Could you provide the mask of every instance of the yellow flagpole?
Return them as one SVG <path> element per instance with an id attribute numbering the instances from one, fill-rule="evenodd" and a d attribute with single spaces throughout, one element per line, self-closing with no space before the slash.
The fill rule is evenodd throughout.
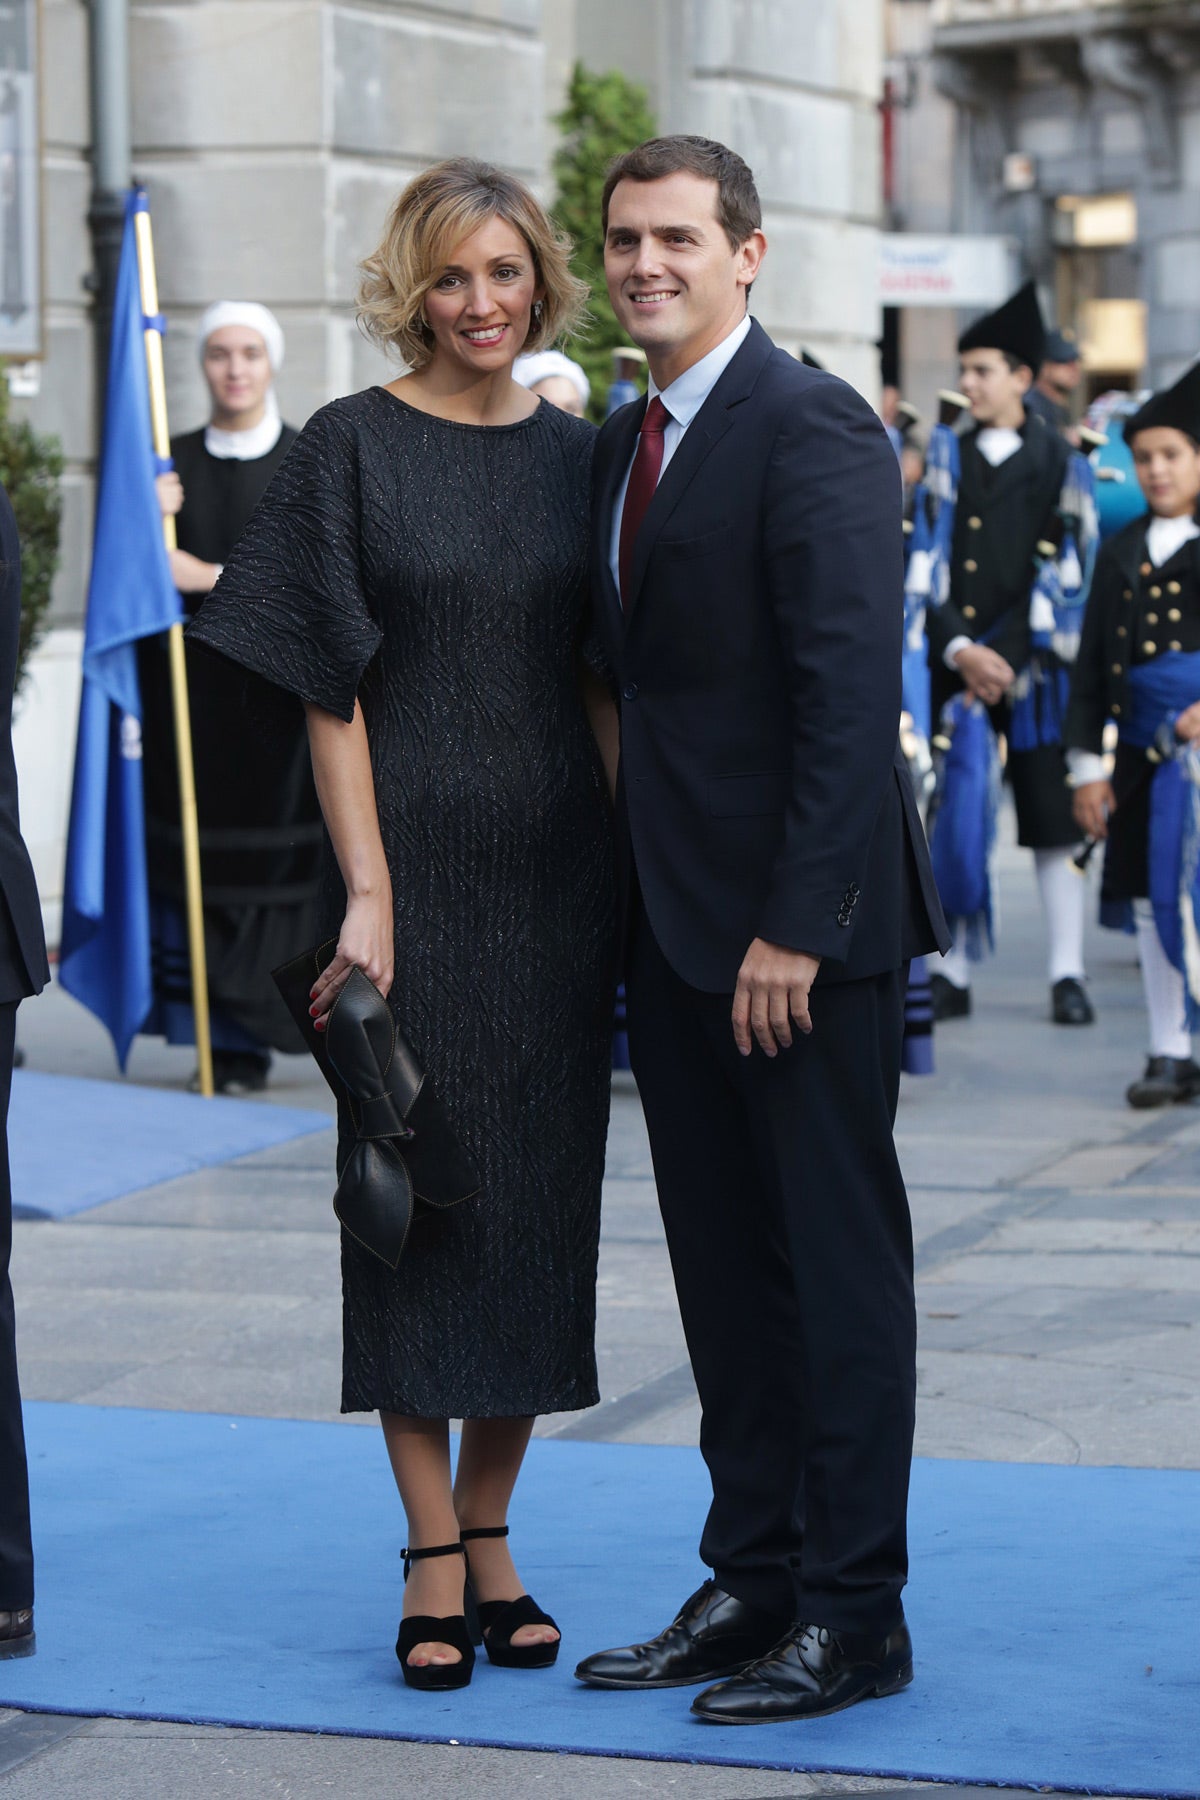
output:
<path id="1" fill-rule="evenodd" d="M 200 1090 L 205 1097 L 213 1097 L 214 1087 L 200 865 L 198 817 L 195 792 L 194 763 L 182 624 L 176 623 L 169 630 L 169 655 L 179 781 L 191 984 Z M 169 458 L 170 450 L 161 329 L 148 323 L 144 330 L 154 446 L 157 457 Z M 146 209 L 137 211 L 135 218 L 142 309 L 145 320 L 157 320 L 159 309 L 150 215 Z M 167 551 L 176 549 L 175 517 L 165 514 L 162 523 Z"/>

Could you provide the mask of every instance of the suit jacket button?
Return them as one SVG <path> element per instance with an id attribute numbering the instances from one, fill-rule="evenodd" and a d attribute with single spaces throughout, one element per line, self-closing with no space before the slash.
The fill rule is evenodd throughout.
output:
<path id="1" fill-rule="evenodd" d="M 622 691 L 623 698 L 628 701 L 632 701 L 637 698 L 639 690 L 637 683 L 631 682 L 625 685 Z"/>
<path id="2" fill-rule="evenodd" d="M 843 910 L 837 915 L 837 923 L 842 927 L 848 927 L 851 922 L 850 914 Z"/>

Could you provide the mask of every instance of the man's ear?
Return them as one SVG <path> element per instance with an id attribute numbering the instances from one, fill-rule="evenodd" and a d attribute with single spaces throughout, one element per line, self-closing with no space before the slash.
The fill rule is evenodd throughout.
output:
<path id="1" fill-rule="evenodd" d="M 757 277 L 768 247 L 765 235 L 761 229 L 757 229 L 739 246 L 736 279 L 739 284 L 748 288 Z"/>
<path id="2" fill-rule="evenodd" d="M 1023 396 L 1028 392 L 1034 383 L 1035 375 L 1031 367 L 1025 364 L 1020 364 L 1014 372 L 1019 391 Z"/>

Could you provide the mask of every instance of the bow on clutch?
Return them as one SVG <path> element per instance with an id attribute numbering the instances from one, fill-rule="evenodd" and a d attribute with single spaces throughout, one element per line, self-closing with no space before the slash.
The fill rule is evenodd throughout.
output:
<path id="1" fill-rule="evenodd" d="M 393 1270 L 397 1269 L 415 1214 L 442 1211 L 476 1195 L 481 1187 L 476 1169 L 458 1143 L 430 1082 L 400 1031 L 388 1003 L 360 969 L 353 969 L 333 1003 L 324 1032 L 318 1032 L 309 1011 L 312 983 L 330 961 L 337 946 L 331 940 L 272 971 L 275 984 L 331 1090 L 349 1111 L 356 1138 L 341 1162 L 333 1209 L 343 1227 L 357 1242 Z"/>

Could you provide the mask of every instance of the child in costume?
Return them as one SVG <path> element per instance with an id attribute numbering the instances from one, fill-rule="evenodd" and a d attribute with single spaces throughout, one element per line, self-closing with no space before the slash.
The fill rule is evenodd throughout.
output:
<path id="1" fill-rule="evenodd" d="M 1189 1100 L 1200 1093 L 1200 1068 L 1192 1054 L 1191 1029 L 1200 1015 L 1200 936 L 1197 932 L 1197 866 L 1200 858 L 1200 528 L 1194 516 L 1200 495 L 1200 367 L 1198 362 L 1171 388 L 1153 394 L 1123 429 L 1148 510 L 1105 541 L 1099 556 L 1073 680 L 1066 730 L 1075 819 L 1091 839 L 1105 841 L 1101 923 L 1136 933 L 1149 1023 L 1149 1056 L 1144 1074 L 1126 1090 L 1130 1106 L 1143 1109 Z M 1111 719 L 1118 739 L 1111 777 L 1102 755 L 1104 729 Z"/>

